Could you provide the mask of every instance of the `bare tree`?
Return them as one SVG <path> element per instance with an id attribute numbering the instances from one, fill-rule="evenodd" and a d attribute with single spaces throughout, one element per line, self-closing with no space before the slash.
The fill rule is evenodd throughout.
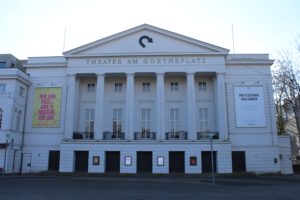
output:
<path id="1" fill-rule="evenodd" d="M 290 109 L 293 113 L 295 118 L 297 130 L 299 135 L 300 129 L 300 81 L 298 64 L 294 60 L 289 53 L 286 52 L 282 54 L 280 59 L 276 60 L 275 64 L 276 68 L 273 72 L 273 79 L 274 97 L 276 106 L 277 116 L 277 121 L 279 134 L 285 134 L 283 108 Z"/>
<path id="2" fill-rule="evenodd" d="M 276 114 L 277 130 L 279 135 L 283 135 L 286 134 L 285 128 L 286 122 L 284 108 L 284 97 L 285 83 L 280 81 L 280 74 L 275 71 L 274 71 L 272 76 L 273 82 L 274 100 L 275 102 Z"/>

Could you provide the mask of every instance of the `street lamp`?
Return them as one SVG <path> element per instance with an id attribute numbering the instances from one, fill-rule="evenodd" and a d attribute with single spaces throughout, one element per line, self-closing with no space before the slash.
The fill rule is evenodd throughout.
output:
<path id="1" fill-rule="evenodd" d="M 212 180 L 212 184 L 215 184 L 215 176 L 214 167 L 214 163 L 213 148 L 213 138 L 215 135 L 216 134 L 212 132 L 210 133 L 209 134 L 210 141 L 211 153 L 211 166 Z"/>

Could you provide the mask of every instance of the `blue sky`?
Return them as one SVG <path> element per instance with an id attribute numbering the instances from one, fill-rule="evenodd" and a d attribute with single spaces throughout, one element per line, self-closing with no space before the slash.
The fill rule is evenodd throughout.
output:
<path id="1" fill-rule="evenodd" d="M 291 49 L 296 46 L 295 40 L 300 38 L 300 0 L 294 0 L 167 0 L 98 0 L 0 0 L 0 53 L 11 53 L 21 59 L 34 56 L 51 56 L 62 55 L 65 27 L 66 29 L 65 51 L 133 27 L 146 23 L 219 46 L 232 50 L 232 24 L 234 32 L 235 53 L 269 53 L 274 58 L 278 52 L 284 49 Z"/>

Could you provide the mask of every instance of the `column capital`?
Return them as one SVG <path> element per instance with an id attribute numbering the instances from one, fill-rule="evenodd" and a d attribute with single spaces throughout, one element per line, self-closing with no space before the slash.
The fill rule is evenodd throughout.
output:
<path id="1" fill-rule="evenodd" d="M 136 74 L 133 72 L 128 72 L 130 73 L 126 73 L 126 76 L 134 76 Z"/>
<path id="2" fill-rule="evenodd" d="M 195 72 L 186 72 L 186 75 L 189 76 L 194 76 L 195 74 Z"/>
<path id="3" fill-rule="evenodd" d="M 96 75 L 97 77 L 101 76 L 105 76 L 105 73 L 97 73 Z"/>
<path id="4" fill-rule="evenodd" d="M 156 74 L 155 72 L 156 76 L 164 76 L 166 74 L 163 72 L 156 72 Z"/>

